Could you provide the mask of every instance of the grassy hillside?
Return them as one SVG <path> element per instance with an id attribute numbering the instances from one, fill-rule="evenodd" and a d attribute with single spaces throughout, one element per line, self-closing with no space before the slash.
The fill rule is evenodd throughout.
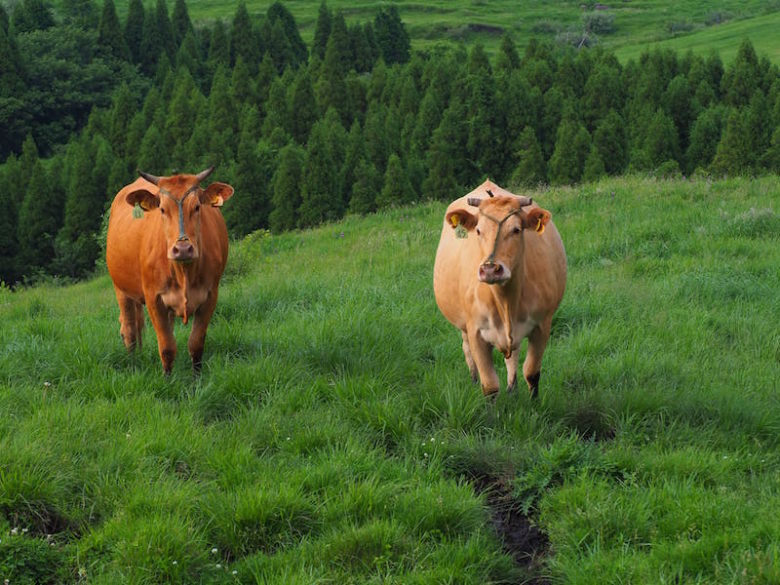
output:
<path id="1" fill-rule="evenodd" d="M 618 50 L 621 56 L 634 57 L 649 45 L 671 39 L 669 47 L 721 52 L 726 63 L 733 57 L 742 38 L 750 38 L 759 54 L 766 53 L 775 62 L 780 62 L 774 31 L 778 29 L 780 2 L 759 0 L 720 0 L 715 2 L 704 0 L 682 0 L 676 3 L 665 0 L 639 0 L 604 2 L 573 0 L 529 0 L 520 3 L 508 0 L 476 0 L 464 1 L 434 0 L 427 2 L 400 2 L 396 3 L 416 48 L 424 48 L 440 42 L 481 42 L 491 51 L 497 48 L 504 33 L 509 32 L 517 44 L 523 47 L 530 37 L 553 38 L 568 31 L 582 31 L 585 19 L 595 14 L 612 19 L 612 31 L 596 33 L 600 44 Z M 319 0 L 285 0 L 285 4 L 295 17 L 304 40 L 309 44 L 312 40 L 320 4 Z M 217 0 L 188 0 L 190 15 L 196 20 L 232 19 L 236 5 Z M 381 3 L 371 0 L 355 2 L 344 0 L 328 0 L 326 5 L 333 10 L 342 10 L 348 22 L 372 20 Z M 265 0 L 247 0 L 247 6 L 251 14 L 263 15 L 272 2 Z M 122 15 L 126 12 L 128 0 L 117 0 L 116 5 Z M 596 3 L 606 9 L 594 10 Z"/>
<path id="2" fill-rule="evenodd" d="M 545 582 L 777 582 L 780 578 L 780 526 L 775 520 L 780 501 L 780 329 L 780 218 L 777 207 L 780 179 L 674 182 L 629 178 L 533 194 L 551 212 L 566 245 L 571 275 L 544 363 L 539 401 L 502 394 L 491 408 L 468 378 L 458 334 L 437 311 L 431 289 L 432 265 L 445 204 L 429 203 L 283 236 L 254 235 L 234 246 L 207 341 L 203 375 L 193 380 L 184 348 L 188 327 L 177 326 L 180 353 L 172 377 L 163 379 L 151 328 L 139 355 L 128 357 L 119 341 L 116 303 L 106 275 L 75 286 L 0 293 L 0 578 L 13 583 L 434 583 Z M 493 527 L 510 528 L 502 538 Z"/>

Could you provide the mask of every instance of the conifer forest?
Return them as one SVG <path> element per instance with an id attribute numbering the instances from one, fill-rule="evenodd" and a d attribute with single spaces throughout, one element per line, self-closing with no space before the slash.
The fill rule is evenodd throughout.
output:
<path id="1" fill-rule="evenodd" d="M 25 0 L 0 6 L 0 282 L 10 285 L 54 277 L 74 280 L 91 274 L 102 260 L 106 212 L 114 194 L 141 170 L 158 175 L 198 171 L 215 164 L 214 179 L 234 185 L 237 196 L 223 209 L 232 238 L 261 229 L 280 232 L 417 201 L 454 199 L 488 178 L 513 188 L 574 184 L 633 171 L 661 176 L 754 175 L 780 171 L 780 72 L 745 39 L 732 63 L 725 64 L 717 54 L 704 56 L 656 49 L 624 64 L 605 48 L 578 48 L 535 39 L 520 49 L 507 35 L 493 55 L 480 46 L 440 46 L 413 51 L 404 23 L 392 3 L 378 8 L 372 21 L 347 24 L 343 13 L 321 3 L 312 44 L 304 43 L 295 20 L 282 1 L 274 3 L 261 18 L 253 18 L 242 1 L 228 21 L 192 22 L 185 0 L 176 0 L 171 9 L 161 0 L 151 8 L 133 0 L 121 19 L 113 1 L 69 0 L 54 6 L 45 0 Z"/>

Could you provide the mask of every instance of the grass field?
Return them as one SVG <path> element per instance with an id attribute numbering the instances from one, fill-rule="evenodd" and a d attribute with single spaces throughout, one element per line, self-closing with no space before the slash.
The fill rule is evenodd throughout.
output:
<path id="1" fill-rule="evenodd" d="M 613 19 L 611 32 L 597 33 L 598 42 L 611 49 L 616 49 L 621 58 L 638 57 L 642 50 L 657 43 L 677 49 L 721 53 L 724 61 L 730 62 L 743 38 L 750 38 L 759 54 L 767 54 L 774 63 L 780 62 L 776 31 L 780 28 L 780 0 L 682 0 L 674 3 L 667 0 L 623 0 L 601 3 L 605 10 L 582 9 L 599 3 L 579 0 L 528 0 L 521 2 L 506 0 L 433 0 L 426 2 L 395 2 L 412 39 L 413 48 L 425 48 L 442 42 L 469 43 L 480 42 L 491 52 L 498 48 L 503 33 L 508 32 L 519 46 L 523 47 L 531 37 L 552 38 L 568 31 L 582 32 L 585 18 L 596 13 Z M 320 4 L 320 0 L 285 0 L 284 4 L 294 16 L 305 41 L 311 44 Z M 187 4 L 193 20 L 210 21 L 220 18 L 229 22 L 235 11 L 235 4 L 217 0 L 189 0 Z M 373 0 L 328 0 L 326 5 L 334 11 L 342 10 L 348 23 L 372 20 L 381 4 Z M 263 16 L 272 2 L 265 0 L 246 0 L 250 14 Z M 129 0 L 117 0 L 117 8 L 123 18 Z M 145 2 L 150 9 L 155 3 Z"/>
<path id="2" fill-rule="evenodd" d="M 129 358 L 120 344 L 114 295 L 107 275 L 67 287 L 42 286 L 14 293 L 0 289 L 0 580 L 12 583 L 549 583 L 777 583 L 780 577 L 780 410 L 780 218 L 777 207 L 780 178 L 674 181 L 630 178 L 533 194 L 551 212 L 566 244 L 570 277 L 545 358 L 539 400 L 501 394 L 495 406 L 486 405 L 462 358 L 459 335 L 438 312 L 432 294 L 432 265 L 445 204 L 428 203 L 281 236 L 257 234 L 233 245 L 217 311 L 208 333 L 202 377 L 193 379 L 184 347 L 189 328 L 177 325 L 180 352 L 171 378 L 162 377 L 153 331 L 147 328 L 142 351 Z M 537 534 L 526 541 L 493 529 L 512 516 L 514 529 Z"/>

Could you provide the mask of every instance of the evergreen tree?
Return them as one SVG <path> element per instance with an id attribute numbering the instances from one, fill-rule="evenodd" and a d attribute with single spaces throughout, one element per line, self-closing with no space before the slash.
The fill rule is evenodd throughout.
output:
<path id="1" fill-rule="evenodd" d="M 351 195 L 348 209 L 351 213 L 366 214 L 375 211 L 376 207 L 376 198 L 382 184 L 382 177 L 379 173 L 374 165 L 366 158 L 359 160 L 355 173 L 356 177 L 351 189 Z"/>
<path id="2" fill-rule="evenodd" d="M 325 0 L 322 0 L 320 6 L 316 23 L 312 48 L 312 54 L 319 56 L 320 59 L 324 59 L 327 44 L 330 34 L 333 15 L 328 8 Z"/>
<path id="3" fill-rule="evenodd" d="M 415 156 L 420 157 L 428 151 L 433 133 L 441 122 L 442 112 L 440 108 L 439 102 L 433 90 L 429 88 L 426 92 L 420 103 L 419 110 L 416 117 L 416 123 L 411 138 L 411 149 Z"/>
<path id="4" fill-rule="evenodd" d="M 694 122 L 691 129 L 689 146 L 686 152 L 686 166 L 687 172 L 691 173 L 698 168 L 708 169 L 715 155 L 716 149 L 721 137 L 724 113 L 722 104 L 705 109 Z"/>
<path id="5" fill-rule="evenodd" d="M 433 134 L 431 146 L 428 152 L 428 173 L 422 185 L 422 191 L 423 197 L 437 200 L 452 200 L 464 191 L 465 181 L 461 182 L 459 177 L 466 162 L 463 155 L 466 151 L 467 129 L 465 125 L 465 108 L 457 97 L 445 111 L 440 124 Z"/>
<path id="6" fill-rule="evenodd" d="M 31 275 L 46 269 L 54 256 L 54 239 L 62 219 L 62 202 L 56 199 L 57 193 L 51 187 L 47 171 L 39 160 L 35 166 L 24 196 L 19 213 L 17 229 L 17 238 L 19 249 L 17 257 L 17 268 L 20 274 Z"/>
<path id="7" fill-rule="evenodd" d="M 410 203 L 414 198 L 414 192 L 408 178 L 400 158 L 394 153 L 389 157 L 385 174 L 383 187 L 376 201 L 377 207 L 382 208 L 397 206 L 401 206 Z"/>
<path id="8" fill-rule="evenodd" d="M 207 61 L 209 70 L 215 72 L 220 66 L 227 67 L 231 66 L 231 51 L 232 45 L 222 21 L 218 19 L 213 26 L 209 48 Z M 241 3 L 237 11 L 237 16 L 241 9 Z M 248 52 L 252 52 L 251 48 Z"/>
<path id="9" fill-rule="evenodd" d="M 594 146 L 598 149 L 599 155 L 604 164 L 606 173 L 613 175 L 621 173 L 625 168 L 628 162 L 628 145 L 624 119 L 615 110 L 611 110 L 599 123 L 593 135 Z"/>
<path id="10" fill-rule="evenodd" d="M 303 149 L 294 143 L 290 143 L 280 150 L 278 165 L 272 179 L 273 190 L 272 207 L 269 218 L 270 228 L 274 233 L 278 233 L 295 228 L 298 223 L 297 210 L 301 203 L 301 180 L 305 154 Z"/>
<path id="11" fill-rule="evenodd" d="M 250 71 L 254 73 L 256 64 L 260 61 L 262 51 L 257 40 L 245 1 L 241 0 L 238 5 L 235 12 L 230 33 L 229 49 L 230 61 L 231 67 L 234 66 L 239 55 L 243 58 L 244 62 L 250 67 Z"/>
<path id="12" fill-rule="evenodd" d="M 305 66 L 298 70 L 292 94 L 292 111 L 294 114 L 291 118 L 291 132 L 293 139 L 302 145 L 305 145 L 312 127 L 318 118 L 318 113 L 314 90 L 308 70 Z"/>
<path id="13" fill-rule="evenodd" d="M 745 113 L 745 122 L 747 129 L 747 134 L 750 139 L 748 164 L 751 168 L 756 169 L 760 167 L 762 158 L 770 146 L 773 129 L 771 119 L 768 103 L 763 91 L 757 90 L 751 99 L 749 106 Z"/>
<path id="14" fill-rule="evenodd" d="M 199 85 L 202 83 L 205 64 L 201 52 L 195 33 L 189 30 L 182 41 L 176 56 L 174 64 L 176 69 L 183 68 L 187 69 Z"/>
<path id="15" fill-rule="evenodd" d="M 288 80 L 293 73 L 286 71 L 284 76 L 275 79 L 271 86 L 267 102 L 265 103 L 266 116 L 263 122 L 262 131 L 264 137 L 270 137 L 274 130 L 278 128 L 285 132 L 285 134 L 289 134 L 294 117 L 289 110 L 289 105 L 287 96 Z"/>
<path id="16" fill-rule="evenodd" d="M 530 126 L 526 126 L 520 134 L 519 138 L 515 143 L 518 149 L 517 155 L 518 163 L 513 172 L 510 181 L 510 185 L 517 185 L 525 187 L 535 187 L 545 182 L 546 173 L 545 162 L 540 145 L 537 139 L 534 129 Z"/>
<path id="17" fill-rule="evenodd" d="M 475 182 L 482 176 L 495 176 L 503 170 L 503 135 L 495 95 L 495 84 L 487 57 L 481 45 L 476 45 L 471 53 L 468 66 L 470 73 L 467 79 L 468 88 L 467 117 L 469 123 L 467 145 L 468 157 L 472 164 L 471 174 L 466 178 L 466 185 Z"/>
<path id="18" fill-rule="evenodd" d="M 520 58 L 515 44 L 508 34 L 504 34 L 496 57 L 495 72 L 497 78 L 508 79 L 512 72 L 520 67 Z"/>
<path id="19" fill-rule="evenodd" d="M 198 91 L 188 69 L 180 68 L 177 73 L 176 78 L 169 105 L 165 129 L 165 142 L 172 155 L 170 162 L 174 168 L 185 168 L 189 166 L 186 159 L 184 145 L 187 144 L 194 129 L 196 111 L 196 106 L 193 102 L 193 94 Z"/>
<path id="20" fill-rule="evenodd" d="M 293 66 L 295 59 L 293 49 L 287 36 L 281 21 L 277 20 L 272 23 L 269 23 L 270 33 L 266 40 L 266 48 L 267 52 L 271 57 L 279 74 L 283 73 L 286 68 Z"/>
<path id="21" fill-rule="evenodd" d="M 128 8 L 128 13 L 124 30 L 124 37 L 134 63 L 141 63 L 142 57 L 142 42 L 145 19 L 146 15 L 142 0 L 130 0 Z"/>
<path id="22" fill-rule="evenodd" d="M 232 159 L 236 149 L 236 138 L 237 124 L 236 107 L 230 95 L 230 73 L 226 68 L 221 67 L 215 72 L 208 100 L 210 145 L 208 150 L 211 156 L 211 163 L 218 168 L 227 168 L 229 163 Z"/>
<path id="23" fill-rule="evenodd" d="M 367 159 L 367 154 L 361 126 L 356 120 L 352 125 L 346 140 L 346 146 L 344 158 L 340 174 L 340 182 L 343 188 L 344 201 L 350 202 L 352 193 L 352 188 L 357 179 L 357 168 L 361 160 Z"/>
<path id="24" fill-rule="evenodd" d="M 61 7 L 65 24 L 72 24 L 81 29 L 93 29 L 97 26 L 99 18 L 97 7 L 92 0 L 62 0 Z"/>
<path id="25" fill-rule="evenodd" d="M 409 60 L 411 45 L 409 36 L 405 28 L 395 5 L 391 4 L 387 7 L 382 7 L 375 18 L 374 23 L 374 31 L 379 49 L 382 57 L 387 64 L 405 63 Z"/>
<path id="26" fill-rule="evenodd" d="M 186 36 L 194 31 L 185 0 L 175 0 L 172 18 L 172 28 L 174 36 L 174 41 L 176 48 L 180 47 Z"/>
<path id="27" fill-rule="evenodd" d="M 558 185 L 564 185 L 577 183 L 581 179 L 586 158 L 591 149 L 591 141 L 586 129 L 575 120 L 567 116 L 563 120 L 558 128 L 555 149 L 548 165 L 548 173 L 551 184 Z"/>
<path id="28" fill-rule="evenodd" d="M 665 113 L 662 109 L 658 109 L 651 121 L 646 133 L 644 144 L 644 148 L 645 152 L 653 166 L 657 167 L 663 163 L 670 160 L 675 160 L 679 161 L 680 156 L 679 141 L 676 128 L 673 121 L 669 115 Z"/>
<path id="29" fill-rule="evenodd" d="M 129 61 L 131 57 L 129 49 L 126 43 L 116 11 L 113 0 L 104 0 L 103 9 L 98 29 L 98 36 L 97 43 L 100 52 L 113 59 L 125 61 Z"/>
<path id="30" fill-rule="evenodd" d="M 278 23 L 280 24 L 288 45 L 290 48 L 292 56 L 288 63 L 294 67 L 306 62 L 308 58 L 308 50 L 301 36 L 294 18 L 285 5 L 277 0 L 269 8 L 267 12 L 267 21 L 274 26 Z"/>
<path id="31" fill-rule="evenodd" d="M 348 34 L 350 45 L 350 51 L 353 58 L 353 66 L 358 73 L 365 73 L 371 71 L 375 61 L 376 56 L 366 33 L 366 27 L 356 23 L 348 28 Z"/>
<path id="32" fill-rule="evenodd" d="M 228 227 L 234 236 L 241 236 L 268 225 L 271 202 L 271 182 L 274 171 L 274 152 L 268 143 L 262 142 L 258 144 L 253 128 L 259 127 L 259 117 L 257 111 L 247 107 L 242 120 L 242 131 L 237 150 L 233 183 L 235 190 L 243 195 L 224 211 Z"/>
<path id="33" fill-rule="evenodd" d="M 308 227 L 317 225 L 328 220 L 338 219 L 344 211 L 340 199 L 339 170 L 336 165 L 333 149 L 332 129 L 325 119 L 317 122 L 312 129 L 309 140 L 303 164 L 300 189 L 302 200 L 298 212 L 299 227 Z"/>
<path id="34" fill-rule="evenodd" d="M 387 107 L 377 101 L 370 102 L 365 122 L 363 133 L 366 151 L 369 159 L 376 169 L 383 175 L 387 159 L 389 155 L 389 149 L 385 130 L 386 126 L 387 111 Z"/>
<path id="35" fill-rule="evenodd" d="M 329 38 L 325 58 L 323 62 L 320 77 L 315 86 L 318 106 L 320 111 L 326 111 L 332 107 L 338 112 L 344 125 L 351 125 L 352 117 L 352 109 L 349 100 L 345 78 L 345 57 L 342 49 L 345 44 L 348 48 L 348 41 L 345 28 L 343 37 L 339 32 L 341 28 L 336 24 L 343 21 L 343 15 L 340 20 L 338 14 L 334 22 L 334 27 Z"/>
<path id="36" fill-rule="evenodd" d="M 18 167 L 18 161 L 15 156 L 11 155 L 0 169 L 0 208 L 3 212 L 0 216 L 0 283 L 11 285 L 17 281 L 20 275 L 17 269 L 17 256 L 19 249 L 17 236 L 18 228 L 18 210 L 21 202 L 17 200 L 21 191 L 13 182 L 12 176 L 19 173 L 14 171 L 14 167 Z"/>
<path id="37" fill-rule="evenodd" d="M 15 33 L 26 33 L 38 30 L 45 30 L 55 25 L 55 21 L 50 7 L 42 0 L 23 0 L 14 7 L 12 19 Z"/>
<path id="38" fill-rule="evenodd" d="M 752 44 L 748 39 L 744 39 L 741 43 L 734 61 L 722 77 L 721 88 L 725 104 L 737 107 L 747 106 L 755 91 L 760 88 L 762 80 L 762 74 L 758 58 Z"/>
<path id="39" fill-rule="evenodd" d="M 138 168 L 143 171 L 157 175 L 165 175 L 168 167 L 168 148 L 162 133 L 154 123 L 146 132 L 140 146 L 140 150 L 137 163 Z"/>
<path id="40" fill-rule="evenodd" d="M 231 81 L 231 96 L 235 105 L 238 106 L 242 104 L 254 104 L 256 100 L 254 94 L 254 89 L 249 69 L 241 56 L 239 56 L 233 69 Z"/>
<path id="41" fill-rule="evenodd" d="M 751 139 L 746 118 L 742 111 L 731 107 L 727 120 L 726 125 L 716 149 L 715 155 L 711 167 L 712 171 L 718 175 L 728 175 L 732 176 L 744 174 L 749 170 L 748 165 L 752 155 L 750 151 Z"/>
<path id="42" fill-rule="evenodd" d="M 582 101 L 583 105 L 584 118 L 589 128 L 594 129 L 599 123 L 611 110 L 618 111 L 622 108 L 624 100 L 624 91 L 619 70 L 599 62 L 593 69 L 585 84 Z"/>
<path id="43" fill-rule="evenodd" d="M 594 182 L 604 176 L 606 172 L 604 162 L 601 157 L 598 149 L 595 144 L 593 144 L 586 159 L 582 178 L 584 182 Z"/>
<path id="44" fill-rule="evenodd" d="M 692 97 L 688 80 L 685 76 L 681 74 L 672 79 L 663 96 L 662 101 L 664 109 L 673 120 L 677 132 L 680 148 L 684 150 L 688 146 L 690 127 L 694 118 L 694 113 L 692 109 Z"/>

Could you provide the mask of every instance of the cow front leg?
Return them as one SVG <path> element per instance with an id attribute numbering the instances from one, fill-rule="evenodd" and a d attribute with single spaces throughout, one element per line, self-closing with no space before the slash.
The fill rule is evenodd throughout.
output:
<path id="1" fill-rule="evenodd" d="M 147 298 L 146 303 L 149 316 L 156 333 L 158 345 L 158 351 L 162 364 L 164 372 L 166 375 L 171 373 L 176 354 L 176 344 L 173 332 L 173 321 L 170 317 L 167 307 L 158 298 Z"/>
<path id="2" fill-rule="evenodd" d="M 495 395 L 499 389 L 499 381 L 493 364 L 492 355 L 492 346 L 486 342 L 475 328 L 468 328 L 468 339 L 470 351 L 478 371 L 481 383 L 483 394 L 486 397 Z"/>
<path id="3" fill-rule="evenodd" d="M 471 376 L 472 382 L 477 383 L 479 380 L 478 371 L 470 349 L 467 332 L 462 330 L 462 348 L 467 366 Z"/>
<path id="4" fill-rule="evenodd" d="M 513 393 L 517 388 L 517 373 L 519 358 L 519 347 L 512 350 L 510 355 L 505 357 L 505 362 L 507 373 L 507 393 Z"/>
<path id="5" fill-rule="evenodd" d="M 205 342 L 206 332 L 217 303 L 217 292 L 214 288 L 209 294 L 206 301 L 194 312 L 192 330 L 188 342 L 188 349 L 191 357 L 193 370 L 196 374 L 200 373 L 202 362 L 202 358 Z"/>
<path id="6" fill-rule="evenodd" d="M 551 318 L 548 318 L 532 330 L 528 338 L 529 340 L 527 352 L 523 367 L 523 373 L 529 388 L 530 398 L 536 398 L 538 394 L 538 390 L 542 358 L 550 335 L 551 323 Z"/>

